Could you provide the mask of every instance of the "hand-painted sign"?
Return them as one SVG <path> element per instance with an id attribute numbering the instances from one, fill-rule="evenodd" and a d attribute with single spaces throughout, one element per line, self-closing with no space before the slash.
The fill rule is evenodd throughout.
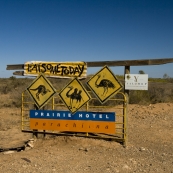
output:
<path id="1" fill-rule="evenodd" d="M 52 85 L 48 80 L 43 74 L 40 74 L 32 83 L 27 89 L 27 90 L 37 106 L 39 108 L 43 107 L 52 97 L 56 92 L 56 91 L 53 87 Z"/>
<path id="2" fill-rule="evenodd" d="M 24 75 L 32 76 L 36 76 L 40 73 L 42 73 L 46 76 L 57 78 L 67 78 L 76 77 L 80 79 L 82 78 L 86 78 L 87 70 L 87 66 L 85 62 L 51 62 L 33 61 L 29 61 L 31 62 L 26 62 L 24 65 Z"/>
<path id="3" fill-rule="evenodd" d="M 125 74 L 125 89 L 130 90 L 148 90 L 148 74 Z"/>
<path id="4" fill-rule="evenodd" d="M 87 83 L 88 85 L 93 91 L 100 101 L 102 103 L 106 102 L 112 95 L 117 93 L 122 88 L 122 84 L 120 83 L 116 77 L 106 65 L 105 67 L 104 67 L 92 77 L 90 79 Z"/>
<path id="5" fill-rule="evenodd" d="M 65 88 L 61 90 L 59 94 L 61 98 L 66 105 L 69 110 L 70 110 L 72 114 L 76 112 L 79 109 L 86 103 L 90 100 L 90 96 L 86 90 L 80 82 L 80 81 L 75 78 L 75 79 L 72 80 Z"/>
<path id="6" fill-rule="evenodd" d="M 45 110 L 30 110 L 30 129 L 47 130 L 67 131 L 84 132 L 94 132 L 98 133 L 115 134 L 115 112 L 89 112 L 79 111 L 72 115 L 69 111 L 65 111 Z"/>

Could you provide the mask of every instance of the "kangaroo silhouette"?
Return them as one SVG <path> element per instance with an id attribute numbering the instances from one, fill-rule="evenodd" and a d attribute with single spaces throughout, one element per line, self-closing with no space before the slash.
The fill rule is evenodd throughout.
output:
<path id="1" fill-rule="evenodd" d="M 47 88 L 43 85 L 39 85 L 38 87 L 34 89 L 30 89 L 30 90 L 37 91 L 36 96 L 39 101 L 40 99 L 39 95 L 41 94 L 42 96 L 46 94 L 47 92 L 51 92 L 50 91 L 49 89 L 45 89 Z"/>

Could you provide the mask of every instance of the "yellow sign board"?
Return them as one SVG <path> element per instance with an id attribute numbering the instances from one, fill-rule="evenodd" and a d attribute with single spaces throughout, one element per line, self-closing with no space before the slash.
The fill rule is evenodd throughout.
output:
<path id="1" fill-rule="evenodd" d="M 33 61 L 29 61 L 31 62 L 26 62 L 24 65 L 24 75 L 29 76 L 38 76 L 39 73 L 43 73 L 46 76 L 57 78 L 66 78 L 77 77 L 78 79 L 85 78 L 86 78 L 87 70 L 87 66 L 85 62 L 51 62 Z"/>
<path id="2" fill-rule="evenodd" d="M 112 95 L 117 93 L 122 87 L 122 85 L 118 80 L 111 70 L 106 66 L 105 65 L 102 69 L 93 76 L 90 79 L 87 83 L 88 85 L 98 98 L 102 104 L 103 103 L 106 102 Z"/>
<path id="3" fill-rule="evenodd" d="M 68 108 L 71 113 L 73 114 L 78 110 L 86 103 L 90 100 L 90 96 L 86 90 L 83 86 L 78 79 L 76 79 L 76 78 L 72 80 L 59 94 L 61 98 Z"/>
<path id="4" fill-rule="evenodd" d="M 43 107 L 51 98 L 56 92 L 56 90 L 54 89 L 52 85 L 48 80 L 43 74 L 40 74 L 32 83 L 27 89 L 27 90 L 37 106 L 39 108 Z"/>

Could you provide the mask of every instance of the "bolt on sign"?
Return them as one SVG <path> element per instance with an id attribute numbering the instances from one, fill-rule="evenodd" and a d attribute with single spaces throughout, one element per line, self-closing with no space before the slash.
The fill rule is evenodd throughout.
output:
<path id="1" fill-rule="evenodd" d="M 59 95 L 68 108 L 73 115 L 77 110 L 78 110 L 86 103 L 91 99 L 89 98 L 91 98 L 89 94 L 77 78 L 74 79 L 68 84 L 67 85 L 65 88 L 60 91 Z"/>
<path id="2" fill-rule="evenodd" d="M 79 111 L 72 115 L 69 111 L 46 110 L 45 110 L 30 110 L 30 128 L 32 129 L 45 130 L 69 131 L 82 132 L 92 132 L 110 134 L 115 134 L 115 112 L 89 112 Z"/>
<path id="3" fill-rule="evenodd" d="M 90 88 L 98 98 L 102 104 L 105 102 L 112 96 L 122 89 L 122 85 L 118 80 L 111 70 L 106 66 L 105 66 L 93 76 L 91 77 L 87 83 Z"/>
<path id="4" fill-rule="evenodd" d="M 148 90 L 148 74 L 125 74 L 125 89 L 128 90 Z"/>
<path id="5" fill-rule="evenodd" d="M 87 66 L 85 62 L 54 62 L 30 61 L 31 62 L 26 62 L 24 65 L 24 75 L 29 76 L 36 76 L 40 73 L 43 73 L 45 76 L 57 78 L 67 78 L 76 77 L 79 79 L 86 78 L 87 70 Z"/>
<path id="6" fill-rule="evenodd" d="M 52 97 L 56 92 L 56 88 L 55 90 L 52 85 L 48 79 L 42 74 L 40 74 L 31 84 L 27 89 L 27 90 L 37 106 L 39 108 L 43 107 Z"/>

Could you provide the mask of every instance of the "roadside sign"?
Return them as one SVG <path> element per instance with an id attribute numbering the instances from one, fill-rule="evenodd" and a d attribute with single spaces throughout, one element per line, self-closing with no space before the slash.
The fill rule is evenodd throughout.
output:
<path id="1" fill-rule="evenodd" d="M 90 79 L 87 83 L 91 90 L 93 91 L 100 101 L 102 103 L 106 102 L 108 99 L 122 89 L 122 85 L 118 80 L 111 70 L 106 66 L 105 65 L 102 69 L 93 76 Z"/>
<path id="2" fill-rule="evenodd" d="M 69 111 L 48 110 L 30 110 L 30 128 L 32 129 L 45 130 L 69 131 L 82 132 L 91 132 L 100 133 L 111 134 L 115 134 L 115 112 L 93 112 L 79 111 L 72 115 Z"/>
<path id="3" fill-rule="evenodd" d="M 76 79 L 76 78 L 72 80 L 65 88 L 61 90 L 59 94 L 61 98 L 66 105 L 69 110 L 70 110 L 72 114 L 76 112 L 79 109 L 86 103 L 90 100 L 90 96 L 86 90 L 83 86 L 78 79 Z"/>
<path id="4" fill-rule="evenodd" d="M 125 89 L 128 90 L 148 90 L 148 74 L 125 74 Z"/>
<path id="5" fill-rule="evenodd" d="M 84 62 L 53 62 L 35 61 L 29 61 L 24 64 L 24 75 L 29 76 L 38 76 L 39 73 L 43 73 L 44 75 L 48 77 L 61 78 L 67 78 L 76 77 L 79 79 L 86 78 L 87 70 L 87 64 Z"/>
<path id="6" fill-rule="evenodd" d="M 31 84 L 27 89 L 27 90 L 37 106 L 39 108 L 43 107 L 52 97 L 56 92 L 56 88 L 55 90 L 52 85 L 48 80 L 43 74 L 40 74 Z"/>

